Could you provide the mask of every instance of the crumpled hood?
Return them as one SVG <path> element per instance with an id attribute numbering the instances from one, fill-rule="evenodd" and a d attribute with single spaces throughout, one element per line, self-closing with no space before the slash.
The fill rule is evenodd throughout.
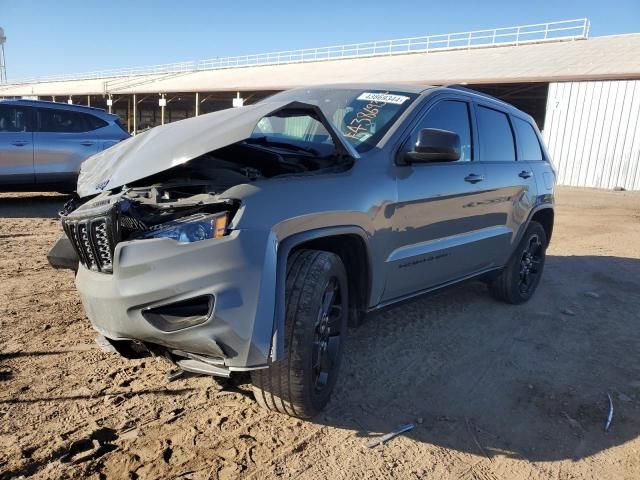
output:
<path id="1" fill-rule="evenodd" d="M 313 113 L 323 124 L 332 137 L 338 153 L 358 158 L 355 150 L 329 120 L 324 115 L 318 106 L 300 102 L 281 102 L 262 103 L 238 108 L 233 108 L 183 120 L 157 127 L 116 144 L 110 148 L 90 157 L 82 164 L 77 185 L 77 192 L 80 197 L 92 195 L 105 190 L 109 190 L 172 168 L 207 153 L 246 139 L 250 137 L 260 119 L 283 110 L 291 110 Z"/>

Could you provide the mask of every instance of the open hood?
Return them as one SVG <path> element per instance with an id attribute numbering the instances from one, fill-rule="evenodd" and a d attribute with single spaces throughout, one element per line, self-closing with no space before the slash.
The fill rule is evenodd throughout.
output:
<path id="1" fill-rule="evenodd" d="M 202 155 L 249 138 L 260 120 L 265 116 L 307 113 L 322 123 L 331 136 L 338 153 L 358 158 L 357 152 L 326 117 L 317 105 L 299 102 L 267 102 L 243 107 L 224 110 L 160 126 L 121 142 L 112 147 L 89 158 L 82 164 L 77 187 L 78 196 L 84 197 L 115 188 L 186 163 Z"/>

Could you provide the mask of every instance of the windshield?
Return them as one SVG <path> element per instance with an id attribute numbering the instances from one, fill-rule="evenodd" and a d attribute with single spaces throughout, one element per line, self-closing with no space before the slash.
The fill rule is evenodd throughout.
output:
<path id="1" fill-rule="evenodd" d="M 374 147 L 407 107 L 418 95 L 414 93 L 372 89 L 368 90 L 354 89 L 299 89 L 278 93 L 264 101 L 298 101 L 317 105 L 358 152 L 362 153 Z M 311 143 L 318 150 L 323 150 L 322 145 L 332 145 L 331 136 L 320 122 L 307 115 L 280 118 L 276 117 L 265 117 L 258 124 L 252 136 L 271 138 L 278 140 Z"/>

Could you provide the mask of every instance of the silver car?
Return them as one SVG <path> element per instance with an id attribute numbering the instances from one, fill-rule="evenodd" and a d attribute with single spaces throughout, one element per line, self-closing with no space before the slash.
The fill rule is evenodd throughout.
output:
<path id="1" fill-rule="evenodd" d="M 69 203 L 61 220 L 66 234 L 49 254 L 52 265 L 78 267 L 76 285 L 89 318 L 106 347 L 130 358 L 151 353 L 165 356 L 182 370 L 223 376 L 250 370 L 256 400 L 266 408 L 308 419 L 325 407 L 335 382 L 348 323 L 356 326 L 366 313 L 472 277 L 485 280 L 496 299 L 515 304 L 529 300 L 540 281 L 553 228 L 555 173 L 532 117 L 503 102 L 463 88 L 396 85 L 341 85 L 284 91 L 254 105 L 217 112 L 155 128 L 104 151 L 84 162 L 78 184 L 79 203 Z"/>
<path id="2" fill-rule="evenodd" d="M 23 100 L 0 100 L 0 191 L 16 190 L 53 191 L 74 191 L 81 163 L 87 158 L 130 136 L 120 124 L 117 116 L 96 108 L 43 101 Z"/>

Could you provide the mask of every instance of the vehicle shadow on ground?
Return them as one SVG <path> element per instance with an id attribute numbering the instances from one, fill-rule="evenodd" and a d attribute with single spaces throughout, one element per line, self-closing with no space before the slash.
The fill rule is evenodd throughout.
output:
<path id="1" fill-rule="evenodd" d="M 640 261 L 635 259 L 589 256 L 549 256 L 542 284 L 531 302 L 518 306 L 500 304 L 488 295 L 484 283 L 468 283 L 374 315 L 360 329 L 352 330 L 336 390 L 326 412 L 314 420 L 318 423 L 357 430 L 363 438 L 393 431 L 398 425 L 413 422 L 417 427 L 406 435 L 415 440 L 488 457 L 499 455 L 541 461 L 582 458 L 631 440 L 640 435 L 640 420 L 636 412 L 640 404 L 640 362 L 636 354 L 640 349 Z M 609 408 L 607 393 L 613 398 L 614 416 L 610 431 L 603 432 Z"/>
<path id="2" fill-rule="evenodd" d="M 31 194 L 19 193 L 0 193 L 0 217 L 7 218 L 58 218 L 58 213 L 62 208 L 65 202 L 71 198 L 71 195 L 52 193 L 35 193 Z"/>

